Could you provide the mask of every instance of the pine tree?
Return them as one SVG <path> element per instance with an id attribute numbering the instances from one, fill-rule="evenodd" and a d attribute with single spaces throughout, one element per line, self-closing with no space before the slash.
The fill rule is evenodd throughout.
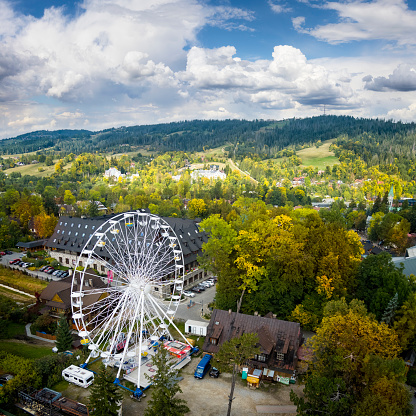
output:
<path id="1" fill-rule="evenodd" d="M 398 294 L 396 291 L 396 293 L 390 301 L 387 306 L 384 312 L 382 317 L 381 322 L 383 322 L 390 326 L 395 316 L 397 308 L 398 308 Z"/>
<path id="2" fill-rule="evenodd" d="M 66 316 L 62 314 L 58 322 L 56 333 L 56 345 L 58 352 L 62 352 L 71 349 L 73 340 Z"/>
<path id="3" fill-rule="evenodd" d="M 173 397 L 178 393 L 183 392 L 176 381 L 178 377 L 178 370 L 173 370 L 169 362 L 169 352 L 161 346 L 153 358 L 153 364 L 157 369 L 156 374 L 152 380 L 152 397 L 145 412 L 145 416 L 181 416 L 189 412 L 189 409 L 186 404 L 185 400 Z"/>
<path id="4" fill-rule="evenodd" d="M 101 363 L 98 373 L 95 377 L 93 385 L 90 388 L 90 395 L 89 399 L 90 413 L 91 416 L 117 416 L 121 405 L 122 395 L 120 391 L 120 387 L 113 383 L 114 377 L 110 369 L 108 369 Z"/>

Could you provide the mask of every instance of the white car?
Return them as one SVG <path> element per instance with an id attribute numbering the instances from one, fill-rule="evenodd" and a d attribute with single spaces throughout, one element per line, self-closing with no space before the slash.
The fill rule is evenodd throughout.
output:
<path id="1" fill-rule="evenodd" d="M 190 297 L 195 297 L 195 293 L 194 293 L 190 291 L 183 291 L 183 293 L 182 291 L 183 295 Z"/>
<path id="2" fill-rule="evenodd" d="M 209 287 L 213 286 L 213 284 L 207 281 L 204 281 L 200 283 L 202 285 L 208 288 Z"/>

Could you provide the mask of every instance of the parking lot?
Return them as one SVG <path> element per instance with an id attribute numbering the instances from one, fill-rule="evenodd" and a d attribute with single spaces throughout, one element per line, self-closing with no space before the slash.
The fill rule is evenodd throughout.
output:
<path id="1" fill-rule="evenodd" d="M 10 254 L 3 255 L 0 261 L 1 264 L 12 269 L 16 269 L 22 271 L 24 271 L 33 276 L 40 279 L 45 280 L 49 279 L 50 280 L 61 280 L 62 278 L 48 274 L 38 270 L 32 271 L 27 268 L 19 266 L 15 264 L 10 265 L 10 261 L 18 259 L 19 261 L 27 254 L 24 252 L 14 252 Z"/>

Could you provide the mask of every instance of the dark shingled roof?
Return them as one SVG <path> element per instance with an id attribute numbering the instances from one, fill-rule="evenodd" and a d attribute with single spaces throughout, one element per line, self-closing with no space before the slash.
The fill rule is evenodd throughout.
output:
<path id="1" fill-rule="evenodd" d="M 248 315 L 239 313 L 237 317 L 235 312 L 214 309 L 212 313 L 210 322 L 207 329 L 207 334 L 203 346 L 203 350 L 209 353 L 215 353 L 219 351 L 221 345 L 232 338 L 240 336 L 245 333 L 258 333 L 261 352 L 267 354 L 280 353 L 285 354 L 284 360 L 278 361 L 276 359 L 272 360 L 275 368 L 291 373 L 295 368 L 297 360 L 297 351 L 299 347 L 302 336 L 300 324 L 295 322 L 284 321 L 273 318 Z M 217 345 L 211 344 L 211 337 L 218 340 Z M 235 321 L 232 327 L 232 322 L 235 317 Z"/>
<path id="2" fill-rule="evenodd" d="M 41 240 L 32 241 L 28 242 L 19 242 L 16 244 L 16 248 L 17 247 L 28 249 L 40 247 L 43 247 L 46 243 L 49 240 L 45 239 L 41 239 Z"/>
<path id="3" fill-rule="evenodd" d="M 92 218 L 82 218 L 67 216 L 60 217 L 53 234 L 49 239 L 46 244 L 48 248 L 60 250 L 68 250 L 75 255 L 79 255 L 87 242 L 91 234 L 101 225 L 106 221 L 115 216 L 113 215 L 106 215 Z M 208 240 L 207 235 L 199 230 L 197 223 L 193 220 L 179 218 L 161 217 L 169 224 L 176 234 L 182 249 L 186 266 L 197 260 L 197 256 L 201 254 L 202 244 Z"/>
<path id="4" fill-rule="evenodd" d="M 51 307 L 58 307 L 64 309 L 69 309 L 71 306 L 71 287 L 73 278 L 76 279 L 79 288 L 80 283 L 80 275 L 77 271 L 74 276 L 75 277 L 70 276 L 60 281 L 52 281 L 42 292 L 40 296 L 41 300 L 45 301 L 45 305 Z M 87 269 L 85 273 L 83 289 L 86 294 L 89 288 L 104 288 L 108 286 L 90 269 Z M 84 306 L 88 306 L 89 304 L 98 300 L 100 294 L 92 294 L 84 297 L 83 302 Z M 63 303 L 57 302 L 52 300 L 56 295 L 59 296 Z"/>

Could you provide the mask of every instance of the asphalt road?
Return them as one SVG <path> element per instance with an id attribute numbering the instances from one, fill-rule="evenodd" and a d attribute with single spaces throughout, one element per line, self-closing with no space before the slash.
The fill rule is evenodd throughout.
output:
<path id="1" fill-rule="evenodd" d="M 208 304 L 213 301 L 217 289 L 213 286 L 200 293 L 196 293 L 194 298 L 188 298 L 179 305 L 177 311 L 175 315 L 175 319 L 180 319 L 185 321 L 189 319 L 194 320 L 204 320 L 201 316 L 203 311 L 204 314 L 208 312 Z"/>

